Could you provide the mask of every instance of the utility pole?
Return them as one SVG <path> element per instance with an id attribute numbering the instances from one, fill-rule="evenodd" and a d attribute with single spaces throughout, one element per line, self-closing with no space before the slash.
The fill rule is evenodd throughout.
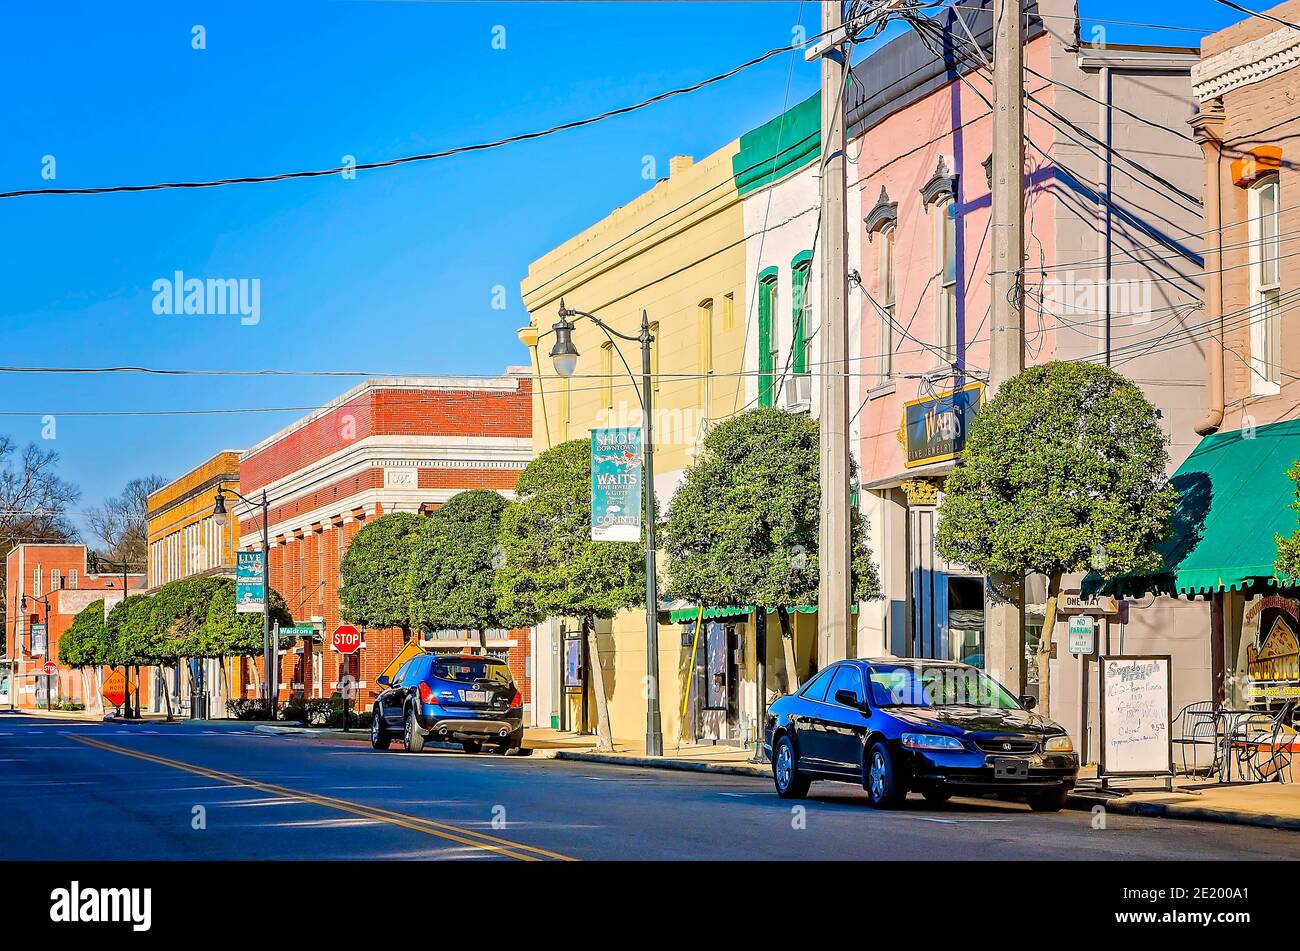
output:
<path id="1" fill-rule="evenodd" d="M 819 527 L 819 553 L 820 561 L 817 664 L 821 667 L 848 656 L 852 612 L 848 374 L 848 297 L 847 216 L 844 103 L 848 53 L 841 37 L 844 31 L 842 2 L 836 0 L 822 4 L 822 35 L 835 42 L 821 50 L 821 136 L 822 140 L 820 309 L 818 334 L 821 341 L 820 413 L 821 433 L 820 456 L 821 509 Z"/>
<path id="2" fill-rule="evenodd" d="M 1020 0 L 994 0 L 994 111 L 992 189 L 991 345 L 989 395 L 1024 368 L 1023 336 L 1024 189 L 1023 14 Z M 999 575 L 986 578 L 986 630 L 985 665 L 987 672 L 1017 696 L 1024 693 L 1025 667 L 1023 611 L 1024 587 L 1022 575 Z M 1039 677 L 1047 677 L 1047 662 L 1044 654 Z M 1052 631 L 1043 631 L 1044 645 L 1050 645 Z"/>

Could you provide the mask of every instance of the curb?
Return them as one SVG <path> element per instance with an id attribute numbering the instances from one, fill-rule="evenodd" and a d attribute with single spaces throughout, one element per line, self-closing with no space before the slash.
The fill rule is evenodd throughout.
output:
<path id="1" fill-rule="evenodd" d="M 763 765 L 739 763 L 731 764 L 676 760 L 667 758 L 640 756 L 627 756 L 618 754 L 577 751 L 558 749 L 553 751 L 552 759 L 656 769 L 748 776 L 765 778 L 769 776 L 769 769 Z"/>
<path id="2" fill-rule="evenodd" d="M 1185 804 L 1151 802 L 1120 797 L 1109 800 L 1084 796 L 1071 795 L 1067 803 L 1068 808 L 1090 812 L 1097 806 L 1102 806 L 1104 811 L 1143 817 L 1176 820 L 1188 820 L 1296 831 L 1300 830 L 1300 818 L 1281 816 L 1269 814 L 1212 809 Z"/>

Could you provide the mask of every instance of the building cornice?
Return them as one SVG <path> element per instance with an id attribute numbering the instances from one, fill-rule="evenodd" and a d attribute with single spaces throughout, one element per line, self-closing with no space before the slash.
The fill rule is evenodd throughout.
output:
<path id="1" fill-rule="evenodd" d="M 1283 28 L 1205 59 L 1192 67 L 1191 73 L 1194 96 L 1202 102 L 1219 97 L 1230 91 L 1265 80 L 1300 65 L 1300 31 Z"/>

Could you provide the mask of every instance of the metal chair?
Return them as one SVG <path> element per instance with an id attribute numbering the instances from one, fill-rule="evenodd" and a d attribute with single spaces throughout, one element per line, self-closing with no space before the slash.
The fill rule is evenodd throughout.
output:
<path id="1" fill-rule="evenodd" d="M 1291 746 L 1297 735 L 1289 725 L 1293 703 L 1287 703 L 1274 714 L 1255 714 L 1237 719 L 1227 739 L 1227 748 L 1237 762 L 1239 775 L 1260 782 L 1278 781 L 1285 782 L 1293 756 Z"/>
<path id="2" fill-rule="evenodd" d="M 1191 775 L 1194 771 L 1204 768 L 1210 773 L 1218 772 L 1220 763 L 1221 745 L 1216 729 L 1215 706 L 1213 701 L 1197 701 L 1184 706 L 1173 720 L 1171 733 L 1172 743 L 1180 748 L 1184 775 Z M 1202 768 L 1197 762 L 1197 746 L 1208 747 L 1212 752 L 1211 764 Z M 1188 761 L 1189 747 L 1191 754 L 1191 766 Z"/>

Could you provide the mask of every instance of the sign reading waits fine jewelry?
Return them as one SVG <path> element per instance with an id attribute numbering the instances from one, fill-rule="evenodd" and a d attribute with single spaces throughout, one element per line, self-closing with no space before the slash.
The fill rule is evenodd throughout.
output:
<path id="1" fill-rule="evenodd" d="M 591 538 L 600 541 L 637 541 L 641 540 L 642 465 L 641 430 L 634 428 L 606 428 L 591 430 L 591 512 Z"/>
<path id="2" fill-rule="evenodd" d="M 263 583 L 263 552 L 259 551 L 253 552 L 241 551 L 237 553 L 236 576 L 236 613 L 260 613 L 264 610 L 265 594 Z"/>

